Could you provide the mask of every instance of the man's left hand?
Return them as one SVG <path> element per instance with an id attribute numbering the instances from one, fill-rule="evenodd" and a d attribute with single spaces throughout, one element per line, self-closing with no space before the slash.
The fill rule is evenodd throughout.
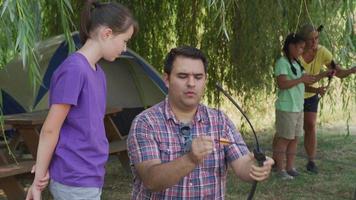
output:
<path id="1" fill-rule="evenodd" d="M 262 181 L 268 178 L 270 174 L 272 167 L 273 163 L 274 165 L 274 160 L 271 158 L 267 156 L 266 157 L 266 162 L 265 160 L 263 166 L 252 165 L 251 168 L 249 175 L 253 179 L 257 181 Z M 253 153 L 252 156 L 253 158 Z"/>

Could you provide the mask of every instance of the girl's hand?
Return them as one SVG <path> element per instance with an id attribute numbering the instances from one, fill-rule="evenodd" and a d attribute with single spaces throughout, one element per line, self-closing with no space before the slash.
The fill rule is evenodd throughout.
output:
<path id="1" fill-rule="evenodd" d="M 48 171 L 47 171 L 45 176 L 41 179 L 37 181 L 36 180 L 36 184 L 34 180 L 34 183 L 37 189 L 40 189 L 38 190 L 42 191 L 48 186 L 49 180 L 49 175 Z M 35 173 L 36 169 L 36 165 L 33 165 L 31 172 L 31 173 Z"/>
<path id="2" fill-rule="evenodd" d="M 303 74 L 301 78 L 301 81 L 305 84 L 309 84 L 307 85 L 312 84 L 316 82 L 316 80 L 315 76 L 310 75 L 306 74 Z"/>
<path id="3" fill-rule="evenodd" d="M 28 190 L 26 197 L 26 200 L 41 200 L 41 190 L 37 189 L 36 188 L 33 184 L 32 184 Z"/>
<path id="4" fill-rule="evenodd" d="M 333 69 L 328 71 L 326 72 L 328 72 L 327 77 L 331 78 L 332 77 L 336 75 L 337 70 Z"/>
<path id="5" fill-rule="evenodd" d="M 317 88 L 317 89 L 316 93 L 319 94 L 321 95 L 319 96 L 324 96 L 326 92 L 326 87 L 321 87 Z"/>
<path id="6" fill-rule="evenodd" d="M 356 67 L 355 65 L 352 69 L 352 73 L 355 73 L 356 75 Z"/>

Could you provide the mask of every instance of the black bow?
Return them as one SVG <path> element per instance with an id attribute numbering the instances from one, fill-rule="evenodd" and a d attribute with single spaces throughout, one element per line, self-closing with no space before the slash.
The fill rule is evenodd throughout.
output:
<path id="1" fill-rule="evenodd" d="M 223 93 L 233 104 L 241 113 L 244 116 L 252 130 L 254 135 L 255 139 L 256 148 L 253 151 L 254 156 L 259 166 L 263 166 L 263 164 L 266 159 L 266 158 L 265 154 L 261 151 L 258 140 L 257 136 L 253 127 L 249 119 L 236 102 L 219 84 L 216 84 L 215 86 L 218 90 L 218 91 Z M 254 181 L 248 197 L 247 199 L 250 200 L 252 200 L 257 186 L 257 181 Z"/>
<path id="2" fill-rule="evenodd" d="M 336 72 L 335 73 L 336 68 L 336 64 L 333 59 L 330 64 L 333 71 L 330 73 L 329 72 L 328 79 L 327 89 L 329 87 L 332 79 Z"/>
<path id="3" fill-rule="evenodd" d="M 324 27 L 325 26 L 321 25 L 317 28 L 317 30 L 319 33 L 323 31 Z"/>

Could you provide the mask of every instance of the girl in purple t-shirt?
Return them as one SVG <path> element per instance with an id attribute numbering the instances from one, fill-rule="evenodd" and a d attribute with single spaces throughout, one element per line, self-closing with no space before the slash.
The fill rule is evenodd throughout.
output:
<path id="1" fill-rule="evenodd" d="M 26 200 L 41 199 L 42 180 L 48 170 L 51 178 L 50 189 L 54 199 L 100 199 L 101 189 L 104 183 L 105 163 L 108 157 L 108 143 L 106 138 L 103 119 L 105 114 L 106 100 L 106 85 L 105 74 L 97 62 L 102 58 L 109 61 L 113 61 L 118 58 L 121 53 L 126 50 L 126 44 L 137 29 L 137 25 L 130 11 L 125 7 L 117 3 L 98 3 L 92 0 L 87 0 L 81 18 L 80 35 L 83 46 L 79 50 L 68 57 L 58 68 L 52 76 L 49 97 L 50 109 L 41 131 L 37 154 L 35 178 L 28 192 Z"/>

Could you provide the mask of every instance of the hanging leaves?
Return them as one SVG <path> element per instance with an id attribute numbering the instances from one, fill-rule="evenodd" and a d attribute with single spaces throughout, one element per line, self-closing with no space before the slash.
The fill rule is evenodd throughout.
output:
<path id="1" fill-rule="evenodd" d="M 275 85 L 273 74 L 274 61 L 281 55 L 281 48 L 284 37 L 305 23 L 312 23 L 317 26 L 323 23 L 325 30 L 320 37 L 320 43 L 332 51 L 336 60 L 344 66 L 349 66 L 356 60 L 355 49 L 356 45 L 355 24 L 355 16 L 356 2 L 352 0 L 337 1 L 323 0 L 314 1 L 306 0 L 287 1 L 283 0 L 268 0 L 262 1 L 240 0 L 144 0 L 117 0 L 131 9 L 139 24 L 140 28 L 138 35 L 134 37 L 129 46 L 144 58 L 157 69 L 162 72 L 165 55 L 171 48 L 182 45 L 191 45 L 202 49 L 208 57 L 209 61 L 207 95 L 208 102 L 215 102 L 216 98 L 214 84 L 219 81 L 234 94 L 249 108 L 256 108 L 255 102 L 273 101 Z M 73 45 L 69 35 L 79 24 L 79 12 L 84 1 L 68 0 L 51 1 L 47 0 L 34 1 L 22 0 L 5 0 L 0 2 L 1 7 L 0 36 L 0 70 L 12 58 L 18 53 L 23 57 L 24 67 L 28 70 L 34 87 L 39 74 L 34 46 L 37 41 L 55 35 L 64 33 L 72 49 Z M 339 90 L 331 90 L 341 97 L 345 107 L 356 103 L 356 84 L 353 76 L 343 79 L 341 85 L 338 80 L 334 82 Z M 332 104 L 331 98 L 325 98 L 323 103 Z M 260 109 L 272 109 L 262 107 Z"/>
<path id="2" fill-rule="evenodd" d="M 30 78 L 30 84 L 34 85 L 33 90 L 34 91 L 40 80 L 40 76 L 37 57 L 37 53 L 35 49 L 35 44 L 39 39 L 39 35 L 37 34 L 39 31 L 39 23 L 40 19 L 39 10 L 39 3 L 36 1 L 32 2 L 24 0 L 16 0 L 18 1 L 6 0 L 3 5 L 1 15 L 2 21 L 1 25 L 5 26 L 1 30 L 5 30 L 5 34 L 10 34 L 8 35 L 1 34 L 1 41 L 8 39 L 9 40 L 6 47 L 2 49 L 5 53 L 5 57 L 6 56 L 15 54 L 11 52 L 19 52 L 21 56 L 24 69 L 26 69 Z M 7 53 L 8 50 L 12 53 Z M 2 59 L 6 59 L 6 57 Z"/>

